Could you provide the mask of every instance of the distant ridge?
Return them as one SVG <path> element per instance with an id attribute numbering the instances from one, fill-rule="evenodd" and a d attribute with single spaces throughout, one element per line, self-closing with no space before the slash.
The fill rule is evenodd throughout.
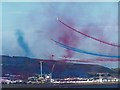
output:
<path id="1" fill-rule="evenodd" d="M 112 74 L 116 73 L 112 70 L 106 67 L 100 66 L 100 65 L 84 64 L 71 63 L 63 62 L 58 62 L 55 60 L 51 60 L 47 59 L 49 60 L 35 59 L 26 57 L 16 56 L 11 57 L 6 55 L 0 55 L 0 59 L 2 56 L 2 74 L 3 76 L 8 73 L 11 74 L 17 74 L 21 75 L 25 78 L 29 77 L 27 76 L 32 76 L 36 74 L 40 74 L 40 68 L 39 61 L 43 61 L 43 74 L 47 74 L 51 73 L 52 67 L 55 63 L 55 67 L 54 67 L 52 75 L 53 75 L 53 78 L 57 78 L 74 77 L 88 77 L 89 75 L 89 73 L 108 73 Z"/>

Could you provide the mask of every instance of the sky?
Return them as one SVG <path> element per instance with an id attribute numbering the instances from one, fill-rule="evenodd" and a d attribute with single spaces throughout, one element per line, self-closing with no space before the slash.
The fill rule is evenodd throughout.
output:
<path id="1" fill-rule="evenodd" d="M 1 2 L 119 2 L 119 0 L 1 0 Z"/>
<path id="2" fill-rule="evenodd" d="M 90 52 L 99 53 L 109 55 L 117 56 L 118 54 L 118 49 L 119 48 L 108 45 L 102 43 L 91 39 L 73 31 L 60 23 L 57 19 L 58 18 L 65 23 L 78 30 L 84 33 L 99 39 L 113 44 L 117 44 L 118 46 L 118 3 L 116 2 L 101 2 L 103 3 L 97 2 L 85 2 L 87 3 L 79 2 L 74 3 L 72 2 L 33 2 L 18 2 L 20 3 L 14 2 L 5 2 L 7 3 L 2 3 L 2 30 L 0 33 L 2 33 L 2 53 L 0 53 L 0 54 L 4 55 L 15 56 L 25 56 L 33 58 L 51 59 L 51 58 L 54 54 L 54 59 L 59 59 L 59 57 L 63 57 L 79 59 L 84 60 L 88 59 L 92 61 L 99 59 L 110 59 L 112 58 L 108 58 L 99 56 L 95 56 L 68 50 L 58 45 L 50 39 L 53 39 L 61 43 L 80 49 Z M 99 61 L 95 63 L 97 64 L 111 68 L 114 67 L 118 67 L 118 62 L 111 61 L 107 62 L 105 61 L 99 62 Z"/>

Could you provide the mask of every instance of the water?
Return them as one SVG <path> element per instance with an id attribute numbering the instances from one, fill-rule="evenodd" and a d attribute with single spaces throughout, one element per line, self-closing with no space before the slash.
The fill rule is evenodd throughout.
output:
<path id="1" fill-rule="evenodd" d="M 74 86 L 67 86 L 64 88 L 118 88 L 120 86 L 118 85 L 114 84 L 116 85 L 113 84 L 111 85 L 86 85 Z"/>
<path id="2" fill-rule="evenodd" d="M 120 84 L 119 85 L 117 84 L 103 84 L 97 85 L 99 84 L 95 85 L 97 84 L 91 85 L 86 85 L 84 84 L 82 85 L 78 84 L 80 85 L 76 84 L 64 84 L 58 85 L 60 84 L 53 84 L 55 85 L 51 84 L 53 85 L 49 84 L 48 85 L 44 84 L 40 85 L 41 84 L 13 84 L 5 85 L 7 84 L 3 85 L 2 84 L 2 88 L 119 88 Z"/>

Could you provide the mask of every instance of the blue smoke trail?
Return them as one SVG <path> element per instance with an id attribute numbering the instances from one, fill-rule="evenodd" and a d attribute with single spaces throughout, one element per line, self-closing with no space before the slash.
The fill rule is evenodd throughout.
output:
<path id="1" fill-rule="evenodd" d="M 113 58 L 120 58 L 120 56 L 112 56 L 108 55 L 100 54 L 89 52 L 82 50 L 72 47 L 66 45 L 52 39 L 52 40 L 58 44 L 58 45 L 62 47 L 76 52 L 88 54 L 96 56 L 108 57 Z"/>
<path id="2" fill-rule="evenodd" d="M 27 43 L 24 38 L 24 33 L 22 31 L 18 30 L 17 30 L 16 34 L 17 36 L 17 41 L 20 47 L 25 51 L 26 55 L 31 55 L 32 56 L 33 55 Z"/>

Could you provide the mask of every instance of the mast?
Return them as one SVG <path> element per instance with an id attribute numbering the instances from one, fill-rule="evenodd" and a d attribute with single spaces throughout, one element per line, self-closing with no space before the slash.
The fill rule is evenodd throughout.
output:
<path id="1" fill-rule="evenodd" d="M 51 80 L 52 78 L 52 74 L 55 64 L 53 64 L 51 72 Z"/>
<path id="2" fill-rule="evenodd" d="M 41 73 L 40 75 L 42 78 L 42 62 L 44 61 L 40 61 L 40 69 Z"/>

